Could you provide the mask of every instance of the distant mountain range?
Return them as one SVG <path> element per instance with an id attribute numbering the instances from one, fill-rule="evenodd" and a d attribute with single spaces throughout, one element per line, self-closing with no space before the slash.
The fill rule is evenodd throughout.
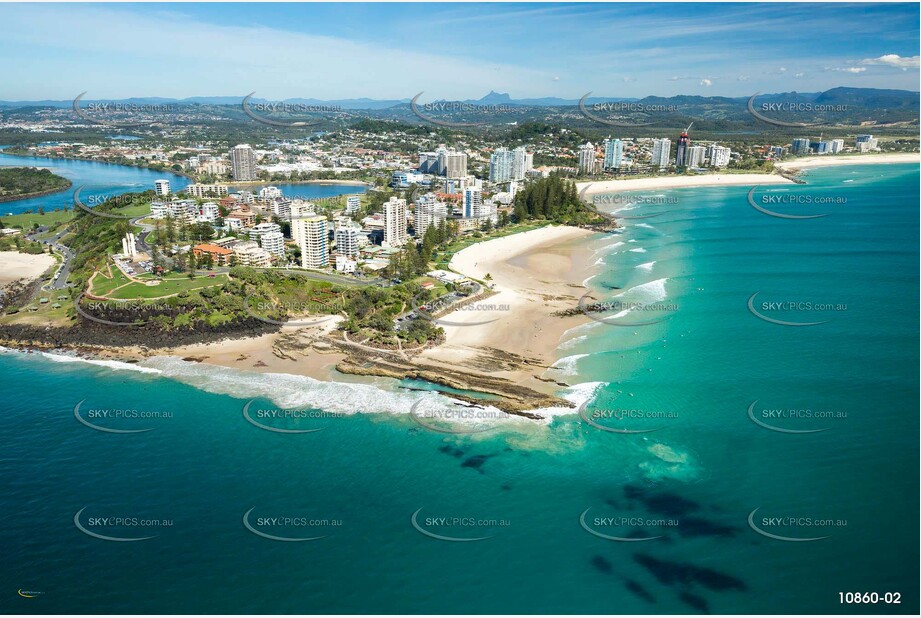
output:
<path id="1" fill-rule="evenodd" d="M 845 105 L 873 109 L 918 109 L 919 93 L 913 91 L 839 87 L 822 92 L 807 93 L 789 92 L 785 93 L 759 94 L 758 103 L 765 103 L 783 101 L 787 103 L 799 102 L 823 105 Z M 749 97 L 711 97 L 691 95 L 677 95 L 670 97 L 657 97 L 633 98 L 594 96 L 586 99 L 586 104 L 609 102 L 640 102 L 648 104 L 693 105 L 719 105 L 745 103 Z M 192 97 L 182 99 L 155 97 L 138 97 L 118 100 L 94 99 L 81 99 L 81 106 L 85 107 L 92 103 L 114 103 L 144 105 L 170 104 L 181 105 L 239 105 L 245 95 L 233 96 L 214 96 Z M 383 99 L 359 98 L 331 100 L 296 98 L 285 99 L 284 103 L 295 104 L 335 106 L 342 109 L 357 110 L 380 110 L 407 105 L 412 101 L 411 97 L 402 99 Z M 514 99 L 507 93 L 491 92 L 479 99 L 466 99 L 464 103 L 484 105 L 501 105 L 525 107 L 560 107 L 577 105 L 580 100 L 553 97 Z M 33 107 L 56 108 L 70 108 L 74 102 L 69 100 L 0 101 L 0 107 L 13 108 Z M 276 102 L 272 100 L 253 97 L 252 103 Z M 426 103 L 442 101 L 447 99 L 428 99 L 424 96 L 420 99 Z"/>

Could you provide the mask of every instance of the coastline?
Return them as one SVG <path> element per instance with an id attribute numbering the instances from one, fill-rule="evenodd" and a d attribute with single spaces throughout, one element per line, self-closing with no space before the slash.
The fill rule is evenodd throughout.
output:
<path id="1" fill-rule="evenodd" d="M 813 156 L 775 163 L 775 167 L 784 170 L 801 170 L 824 167 L 854 165 L 910 163 L 921 164 L 921 153 L 884 153 L 880 154 L 840 155 Z"/>
<path id="2" fill-rule="evenodd" d="M 738 174 L 712 174 L 684 176 L 665 176 L 633 179 L 607 180 L 592 182 L 576 182 L 577 189 L 582 196 L 588 196 L 608 192 L 638 191 L 647 190 L 665 190 L 669 189 L 720 186 L 784 184 L 794 184 L 794 181 L 778 174 L 748 173 Z"/>
<path id="3" fill-rule="evenodd" d="M 508 412 L 536 419 L 544 418 L 531 412 L 536 409 L 568 407 L 568 403 L 555 394 L 569 385 L 543 376 L 555 361 L 561 335 L 586 320 L 582 315 L 561 317 L 554 313 L 576 306 L 585 289 L 581 283 L 589 274 L 591 251 L 583 241 L 596 232 L 569 226 L 550 226 L 477 243 L 455 254 L 450 268 L 480 280 L 490 273 L 495 293 L 471 306 L 456 310 L 438 318 L 452 323 L 443 325 L 446 341 L 404 359 L 382 355 L 359 357 L 331 345 L 323 338 L 334 326 L 304 328 L 288 327 L 265 335 L 162 348 L 131 346 L 110 349 L 79 347 L 78 356 L 139 364 L 161 356 L 248 372 L 302 376 L 326 382 L 376 384 L 389 389 L 393 383 L 382 378 L 420 379 L 453 389 L 497 395 L 496 405 Z M 460 400 L 474 401 L 464 395 L 450 394 Z"/>

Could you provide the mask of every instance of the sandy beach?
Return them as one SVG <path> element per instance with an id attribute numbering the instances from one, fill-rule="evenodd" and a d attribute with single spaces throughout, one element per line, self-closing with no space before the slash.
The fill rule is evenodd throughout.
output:
<path id="1" fill-rule="evenodd" d="M 882 153 L 878 154 L 844 155 L 832 155 L 807 157 L 776 163 L 775 167 L 783 169 L 805 169 L 834 166 L 877 164 L 910 163 L 920 164 L 921 160 L 919 153 Z"/>
<path id="2" fill-rule="evenodd" d="M 446 334 L 446 343 L 422 353 L 418 358 L 427 362 L 489 373 L 544 392 L 557 387 L 537 379 L 552 363 L 560 338 L 565 331 L 586 319 L 582 316 L 562 318 L 550 314 L 574 307 L 586 290 L 582 284 L 588 273 L 591 252 L 581 241 L 595 232 L 573 227 L 550 226 L 476 244 L 456 254 L 449 265 L 454 271 L 482 280 L 490 274 L 496 294 L 474 305 L 476 309 L 454 311 L 440 319 L 453 324 L 442 324 Z M 493 349 L 520 356 L 528 361 L 524 367 L 489 366 L 489 354 Z"/>
<path id="3" fill-rule="evenodd" d="M 738 174 L 720 174 L 669 176 L 589 182 L 577 182 L 577 191 L 585 197 L 605 193 L 625 191 L 661 190 L 667 189 L 714 186 L 730 186 L 743 185 L 748 186 L 774 184 L 792 184 L 791 180 L 777 174 L 747 173 Z"/>
<path id="4" fill-rule="evenodd" d="M 53 256 L 46 254 L 29 254 L 12 251 L 1 251 L 0 256 L 0 287 L 7 285 L 12 282 L 21 279 L 31 280 L 38 277 L 55 264 L 55 260 Z"/>

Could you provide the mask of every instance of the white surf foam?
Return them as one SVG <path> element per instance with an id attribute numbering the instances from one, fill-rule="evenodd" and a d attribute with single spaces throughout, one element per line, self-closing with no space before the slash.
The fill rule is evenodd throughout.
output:
<path id="1" fill-rule="evenodd" d="M 639 253 L 646 253 L 646 249 L 641 247 L 637 248 L 631 249 L 628 251 L 632 252 Z"/>
<path id="2" fill-rule="evenodd" d="M 160 374 L 159 370 L 152 368 L 141 366 L 137 364 L 111 360 L 84 359 L 84 358 L 66 355 L 46 352 L 39 352 L 42 357 L 53 362 L 60 363 L 80 363 L 103 367 L 117 371 L 131 371 L 149 374 Z"/>
<path id="3" fill-rule="evenodd" d="M 661 278 L 649 282 L 632 287 L 617 295 L 618 298 L 634 302 L 647 304 L 661 302 L 667 299 L 666 283 L 668 278 Z"/>
<path id="4" fill-rule="evenodd" d="M 649 262 L 637 265 L 636 268 L 639 269 L 647 271 L 651 271 L 653 267 L 656 263 L 656 261 L 651 261 Z"/>
<path id="5" fill-rule="evenodd" d="M 558 347 L 558 349 L 563 350 L 570 349 L 574 347 L 587 339 L 587 335 L 578 335 L 580 336 L 573 337 L 562 342 Z"/>
<path id="6" fill-rule="evenodd" d="M 561 371 L 574 373 L 576 369 L 576 364 L 578 360 L 589 355 L 587 354 L 576 354 L 561 358 L 552 364 L 551 367 Z"/>
<path id="7" fill-rule="evenodd" d="M 575 407 L 551 407 L 538 409 L 534 412 L 546 417 L 550 420 L 554 417 L 563 416 L 571 416 L 577 414 L 578 407 L 594 398 L 597 391 L 603 388 L 609 384 L 608 382 L 585 382 L 569 386 L 560 396 L 564 399 L 572 403 Z"/>
<path id="8" fill-rule="evenodd" d="M 163 376 L 185 383 L 210 393 L 227 395 L 241 399 L 263 397 L 284 408 L 310 407 L 343 414 L 352 414 L 360 412 L 402 414 L 408 413 L 411 406 L 423 396 L 432 396 L 424 393 L 389 391 L 372 384 L 345 383 L 321 381 L 305 376 L 277 373 L 259 373 L 182 360 L 176 357 L 162 356 L 145 360 L 145 365 L 161 371 Z"/>

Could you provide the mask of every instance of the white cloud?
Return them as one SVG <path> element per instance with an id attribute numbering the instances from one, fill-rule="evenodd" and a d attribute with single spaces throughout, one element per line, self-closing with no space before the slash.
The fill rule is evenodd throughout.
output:
<path id="1" fill-rule="evenodd" d="M 888 54 L 875 58 L 863 59 L 858 63 L 862 65 L 881 65 L 895 67 L 904 70 L 911 68 L 921 68 L 921 56 L 909 57 L 902 57 L 896 54 Z"/>
<path id="2" fill-rule="evenodd" d="M 712 80 L 708 79 L 704 78 L 706 79 L 702 79 L 699 83 L 700 86 L 709 87 L 713 84 Z"/>
<path id="3" fill-rule="evenodd" d="M 746 75 L 739 75 L 737 79 L 739 81 L 748 81 L 750 78 L 750 76 Z"/>
<path id="4" fill-rule="evenodd" d="M 801 78 L 805 76 L 805 73 L 801 72 L 794 74 L 794 78 Z"/>
<path id="5" fill-rule="evenodd" d="M 832 71 L 839 72 L 844 72 L 858 74 L 856 73 L 861 73 L 866 71 L 866 67 L 839 67 L 835 68 L 831 68 Z"/>

